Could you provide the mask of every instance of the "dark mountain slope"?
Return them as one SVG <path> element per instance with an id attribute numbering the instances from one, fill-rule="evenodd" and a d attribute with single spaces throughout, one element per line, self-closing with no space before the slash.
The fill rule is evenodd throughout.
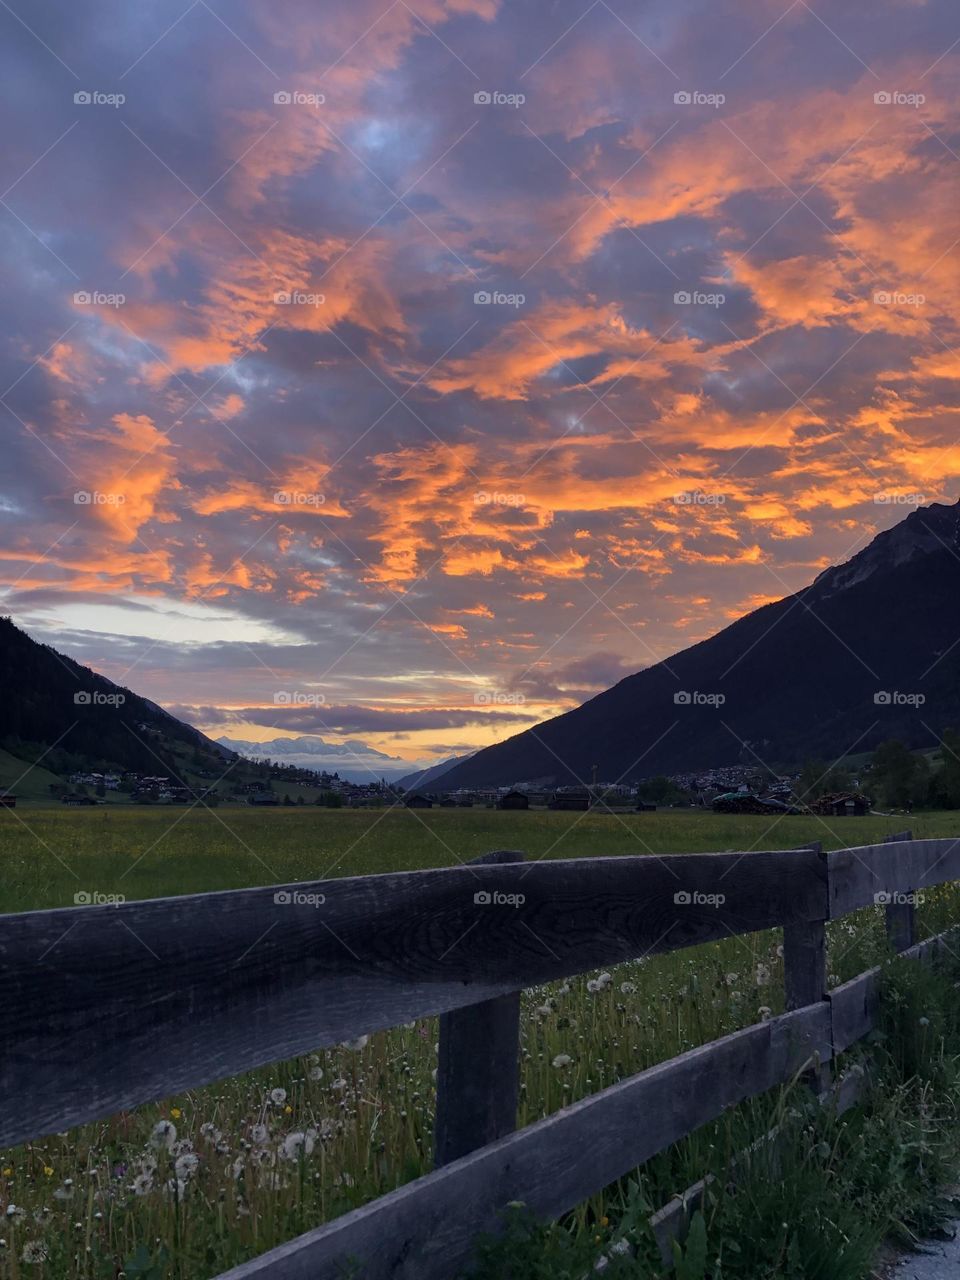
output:
<path id="1" fill-rule="evenodd" d="M 805 590 L 747 615 L 709 639 L 625 680 L 574 710 L 480 752 L 442 775 L 442 787 L 511 784 L 520 781 L 589 782 L 595 764 L 600 780 L 611 781 L 739 762 L 779 764 L 817 755 L 832 759 L 848 751 L 863 751 L 894 735 L 915 747 L 933 743 L 943 726 L 960 726 L 960 507 L 935 504 L 915 511 L 845 564 L 825 571 Z M 903 699 L 923 696 L 922 706 Z"/>
<path id="2" fill-rule="evenodd" d="M 35 760 L 38 746 L 50 750 L 42 763 L 55 769 L 101 765 L 149 773 L 177 772 L 176 749 L 189 748 L 211 766 L 222 765 L 231 755 L 191 726 L 179 721 L 156 704 L 116 684 L 47 646 L 36 642 L 6 618 L 0 618 L 0 744 L 14 755 Z"/>

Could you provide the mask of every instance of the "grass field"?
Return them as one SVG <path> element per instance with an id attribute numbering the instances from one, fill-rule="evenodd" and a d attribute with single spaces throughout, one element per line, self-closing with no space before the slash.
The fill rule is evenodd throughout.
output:
<path id="1" fill-rule="evenodd" d="M 107 1280 L 122 1273 L 160 1280 L 200 1280 L 416 1177 L 431 1167 L 437 1027 L 430 1018 L 177 1096 L 0 1154 L 0 1274 L 49 1280 Z M 27 807 L 0 814 L 0 901 L 5 912 L 71 905 L 78 888 L 142 898 L 289 881 L 453 864 L 494 848 L 522 848 L 531 858 L 788 848 L 819 838 L 828 847 L 869 842 L 909 825 L 918 838 L 960 831 L 960 815 L 938 814 L 882 819 L 759 818 L 674 811 L 624 815 L 450 811 L 200 810 L 99 808 L 80 811 Z M 639 1070 L 783 1010 L 782 946 L 777 930 L 625 964 L 606 974 L 587 974 L 523 994 L 520 1124 L 528 1123 Z M 643 1193 L 655 1205 L 697 1179 L 716 1157 L 725 1122 L 702 1131 L 646 1168 Z M 882 911 L 874 908 L 829 926 L 831 984 L 844 980 L 879 958 L 883 947 Z M 924 934 L 960 918 L 960 896 L 953 886 L 929 893 L 919 913 Z M 573 1217 L 600 1240 L 613 1200 L 600 1195 Z"/>
<path id="2" fill-rule="evenodd" d="M 540 811 L 510 812 L 491 810 L 330 810 L 314 807 L 265 811 L 245 807 L 204 809 L 105 806 L 86 809 L 22 805 L 14 811 L 0 811 L 0 909 L 10 912 L 72 905 L 77 889 L 123 894 L 128 898 L 148 898 L 285 882 L 453 865 L 494 849 L 517 849 L 536 859 L 789 848 L 817 839 L 827 848 L 869 843 L 909 826 L 918 838 L 960 833 L 960 814 L 941 813 L 879 818 L 842 818 L 738 816 L 679 810 L 621 815 Z"/>

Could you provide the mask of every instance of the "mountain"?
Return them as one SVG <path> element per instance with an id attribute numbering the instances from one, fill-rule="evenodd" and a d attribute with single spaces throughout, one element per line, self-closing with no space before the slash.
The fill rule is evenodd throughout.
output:
<path id="1" fill-rule="evenodd" d="M 435 765 L 406 774 L 397 781 L 397 786 L 406 791 L 428 788 L 456 765 L 471 758 L 473 753 L 451 757 Z"/>
<path id="2" fill-rule="evenodd" d="M 46 645 L 36 642 L 8 618 L 0 618 L 0 748 L 21 761 L 41 761 L 44 767 L 56 774 L 94 767 L 182 776 L 185 769 L 221 772 L 232 756 L 202 733 L 145 699 Z"/>
<path id="3" fill-rule="evenodd" d="M 501 785 L 533 780 L 548 784 L 589 783 L 596 765 L 598 779 L 609 782 L 737 763 L 792 764 L 814 756 L 833 760 L 846 753 L 867 751 L 893 736 L 913 747 L 933 745 L 943 727 L 960 727 L 960 505 L 933 504 L 917 509 L 844 564 L 827 569 L 802 591 L 746 615 L 714 636 L 625 679 L 583 705 L 478 753 L 443 774 L 443 788 Z"/>
<path id="4" fill-rule="evenodd" d="M 319 771 L 337 772 L 347 780 L 358 780 L 366 782 L 383 777 L 390 781 L 396 780 L 408 765 L 398 757 L 387 755 L 358 740 L 350 740 L 342 744 L 329 743 L 317 735 L 303 735 L 290 738 L 275 738 L 267 741 L 253 742 L 221 736 L 218 740 L 219 745 L 248 759 L 268 759 L 276 762 Z"/>

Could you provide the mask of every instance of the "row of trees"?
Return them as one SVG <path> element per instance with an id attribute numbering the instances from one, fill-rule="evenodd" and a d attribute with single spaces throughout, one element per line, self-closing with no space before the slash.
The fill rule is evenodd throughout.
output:
<path id="1" fill-rule="evenodd" d="M 940 747 L 930 760 L 927 756 L 913 753 L 902 741 L 891 739 L 881 744 L 874 752 L 860 779 L 863 789 L 882 807 L 901 809 L 923 808 L 960 809 L 960 732 L 947 728 L 942 735 Z M 808 803 L 822 795 L 850 789 L 853 779 L 850 769 L 839 765 L 830 766 L 822 761 L 811 760 L 804 765 L 797 788 L 798 796 Z"/>

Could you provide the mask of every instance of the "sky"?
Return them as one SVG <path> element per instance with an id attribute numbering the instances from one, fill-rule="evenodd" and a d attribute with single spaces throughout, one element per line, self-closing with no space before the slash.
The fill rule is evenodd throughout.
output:
<path id="1" fill-rule="evenodd" d="M 956 102 L 960 15 L 953 0 L 740 0 L 735 4 L 585 0 L 353 0 L 349 2 L 126 0 L 11 2 L 0 7 L 2 338 L 0 345 L 0 608 L 30 632 L 211 733 L 254 742 L 307 735 L 317 756 L 396 766 L 434 761 L 498 741 L 709 635 L 758 605 L 794 592 L 924 502 L 957 500 L 960 138 Z"/>

